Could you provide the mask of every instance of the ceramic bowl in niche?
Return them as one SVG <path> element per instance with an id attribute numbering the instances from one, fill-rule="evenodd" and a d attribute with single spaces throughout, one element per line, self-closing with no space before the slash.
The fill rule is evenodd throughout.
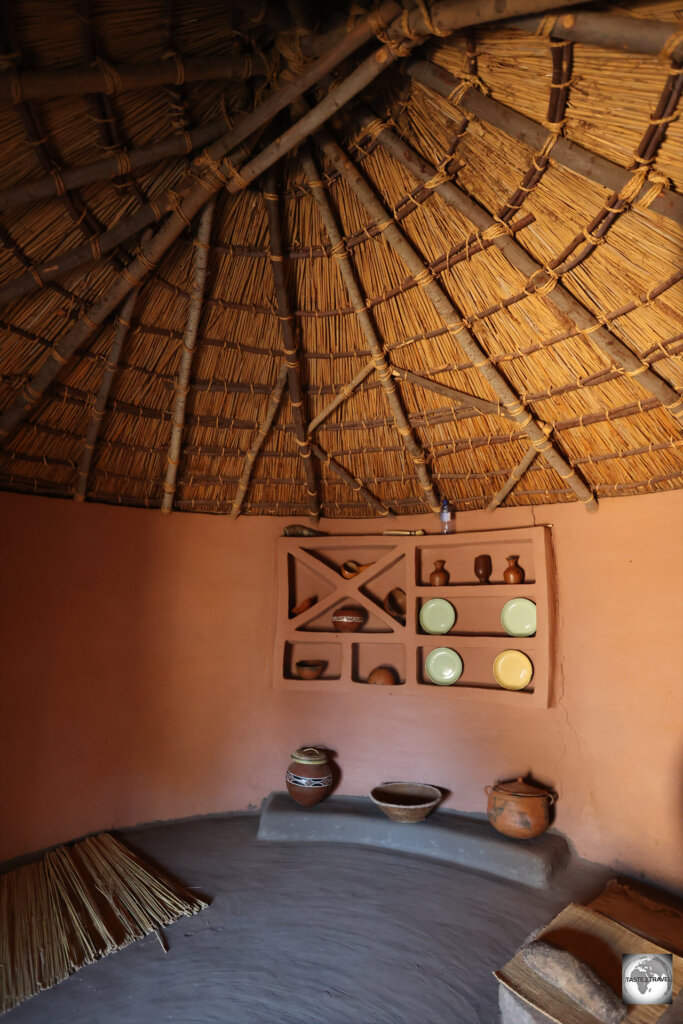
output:
<path id="1" fill-rule="evenodd" d="M 463 670 L 463 663 L 459 653 L 450 648 L 436 648 L 430 652 L 425 660 L 425 674 L 430 681 L 437 685 L 451 685 L 459 679 Z"/>
<path id="2" fill-rule="evenodd" d="M 497 683 L 504 688 L 511 690 L 520 690 L 527 686 L 533 675 L 533 664 L 527 655 L 517 650 L 505 650 L 496 657 L 493 666 L 493 674 Z"/>
<path id="3" fill-rule="evenodd" d="M 522 637 L 532 636 L 537 630 L 537 610 L 534 602 L 526 598 L 513 598 L 504 605 L 501 611 L 500 618 L 501 624 L 506 633 L 511 636 Z"/>
<path id="4" fill-rule="evenodd" d="M 435 598 L 429 600 L 422 605 L 419 616 L 420 626 L 427 634 L 445 634 L 451 629 L 456 620 L 456 610 L 450 602 L 442 598 Z"/>
<path id="5" fill-rule="evenodd" d="M 295 665 L 296 672 L 300 679 L 319 679 L 328 663 L 323 660 L 298 660 Z"/>

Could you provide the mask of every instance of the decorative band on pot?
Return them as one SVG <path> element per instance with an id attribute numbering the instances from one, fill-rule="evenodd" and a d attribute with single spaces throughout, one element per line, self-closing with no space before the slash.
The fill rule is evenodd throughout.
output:
<path id="1" fill-rule="evenodd" d="M 316 804 L 326 797 L 332 789 L 333 779 L 326 753 L 318 748 L 307 747 L 295 750 L 291 755 L 292 759 L 286 772 L 286 784 L 288 792 L 295 802 L 304 807 L 310 807 Z"/>

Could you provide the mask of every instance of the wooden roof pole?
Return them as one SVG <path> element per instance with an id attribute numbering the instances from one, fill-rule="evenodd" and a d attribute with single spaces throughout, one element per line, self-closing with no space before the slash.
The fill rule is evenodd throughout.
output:
<path id="1" fill-rule="evenodd" d="M 455 389 L 432 379 L 426 378 L 406 369 L 392 365 L 392 374 L 397 378 L 432 391 L 443 396 L 460 403 L 464 406 L 475 409 L 485 414 L 502 416 L 510 418 L 509 412 L 500 402 L 495 403 Z"/>
<path id="2" fill-rule="evenodd" d="M 346 291 L 372 355 L 372 362 L 377 373 L 398 432 L 413 463 L 415 472 L 425 499 L 434 513 L 438 513 L 440 506 L 439 497 L 430 478 L 426 463 L 427 459 L 421 446 L 414 435 L 391 375 L 391 366 L 366 305 L 366 301 L 353 268 L 327 194 L 311 154 L 303 149 L 301 155 L 303 169 L 319 209 L 324 227 L 332 247 L 332 256 L 336 260 Z"/>
<path id="3" fill-rule="evenodd" d="M 439 171 L 416 153 L 386 127 L 378 136 L 378 142 L 422 183 L 435 182 L 435 190 L 445 202 L 469 219 L 480 231 L 489 232 L 495 246 L 500 249 L 509 263 L 526 275 L 529 279 L 525 288 L 531 294 L 542 290 L 553 281 L 556 282 L 546 301 L 575 322 L 598 347 L 623 370 L 624 374 L 638 379 L 639 384 L 657 398 L 683 425 L 683 399 L 674 388 L 649 368 L 627 345 L 617 338 L 558 281 L 554 272 L 549 272 L 532 258 L 516 239 L 505 231 L 498 222 L 450 181 L 438 182 Z M 371 114 L 361 113 L 358 119 L 365 127 L 378 121 Z"/>
<path id="4" fill-rule="evenodd" d="M 298 335 L 290 305 L 285 277 L 279 197 L 276 191 L 277 178 L 274 167 L 268 174 L 263 194 L 267 213 L 270 244 L 270 262 L 274 286 L 277 314 L 282 333 L 288 377 L 288 386 L 296 444 L 304 466 L 310 520 L 317 522 L 320 514 L 319 503 L 319 487 L 311 457 L 311 450 L 307 435 L 304 395 L 301 386 L 301 355 Z"/>
<path id="5" fill-rule="evenodd" d="M 349 52 L 349 39 L 354 38 L 354 48 L 364 35 L 350 32 L 343 44 L 316 62 L 305 72 L 279 90 L 247 116 L 229 133 L 205 150 L 196 182 L 178 208 L 174 209 L 150 241 L 142 244 L 139 254 L 116 278 L 105 296 L 90 307 L 89 311 L 59 340 L 32 379 L 0 415 L 0 440 L 10 434 L 29 410 L 35 406 L 43 393 L 70 357 L 154 266 L 203 206 L 222 187 L 233 194 L 245 188 L 284 154 L 298 144 L 390 65 L 397 57 L 396 52 L 383 45 L 367 58 L 338 86 L 334 88 L 304 117 L 258 154 L 238 171 L 225 154 L 273 117 L 280 110 L 291 103 Z"/>
<path id="6" fill-rule="evenodd" d="M 287 382 L 288 376 L 288 366 L 283 363 L 272 391 L 269 400 L 264 418 L 245 457 L 244 466 L 240 477 L 230 513 L 230 519 L 237 519 L 246 496 L 255 461 L 268 434 L 280 405 Z"/>
<path id="7" fill-rule="evenodd" d="M 311 450 L 318 460 L 332 469 L 352 490 L 363 498 L 379 515 L 384 517 L 393 515 L 393 511 L 385 505 L 357 478 L 351 474 L 336 460 L 316 444 L 312 442 Z"/>
<path id="8" fill-rule="evenodd" d="M 344 385 L 331 401 L 323 409 L 314 419 L 309 422 L 308 428 L 309 436 L 326 419 L 327 419 L 336 408 L 350 397 L 358 386 L 376 369 L 371 359 L 354 377 L 351 381 Z"/>
<path id="9" fill-rule="evenodd" d="M 531 466 L 538 453 L 532 444 L 517 466 L 512 471 L 506 481 L 487 506 L 487 511 L 494 511 L 505 499 L 514 488 L 517 483 Z"/>
<path id="10" fill-rule="evenodd" d="M 179 197 L 187 196 L 188 188 L 182 188 L 163 194 L 158 199 L 148 203 L 128 217 L 124 217 L 110 229 L 99 234 L 89 242 L 65 251 L 55 258 L 33 266 L 30 270 L 0 285 L 0 308 L 13 300 L 32 293 L 49 284 L 64 274 L 104 256 L 119 244 L 136 235 L 144 228 L 160 220 L 171 210 L 176 208 Z M 249 157 L 260 132 L 257 132 L 230 153 L 231 164 L 240 164 Z M 146 237 L 151 238 L 151 232 Z"/>
<path id="11" fill-rule="evenodd" d="M 536 150 L 541 150 L 548 139 L 547 130 L 540 124 L 497 101 L 483 95 L 470 86 L 458 99 L 458 107 Z M 612 191 L 620 192 L 633 176 L 632 172 L 560 136 L 554 143 L 552 154 L 553 161 Z M 447 99 L 467 84 L 428 61 L 416 60 L 407 64 L 406 71 L 414 80 Z M 678 223 L 683 220 L 683 196 L 666 190 L 649 204 L 649 209 Z M 652 187 L 646 181 L 634 203 Z"/>
<path id="12" fill-rule="evenodd" d="M 683 61 L 683 39 L 676 22 L 660 22 L 647 19 L 627 17 L 612 13 L 603 13 L 581 10 L 546 19 L 543 32 L 557 39 L 564 39 L 609 49 L 658 56 L 663 60 Z M 537 34 L 544 20 L 543 16 L 531 15 L 513 19 L 506 23 L 506 27 L 516 28 L 528 33 Z"/>
<path id="13" fill-rule="evenodd" d="M 241 80 L 255 75 L 268 76 L 271 70 L 269 61 L 262 53 L 239 54 L 222 57 L 173 59 L 146 63 L 112 65 L 101 59 L 96 60 L 98 67 L 79 67 L 45 71 L 29 71 L 0 74 L 0 102 L 15 104 L 27 100 L 53 99 L 60 96 L 79 96 L 99 93 L 110 96 L 136 89 L 173 85 L 189 82 L 217 80 Z"/>
<path id="14" fill-rule="evenodd" d="M 74 501 L 85 501 L 91 464 L 114 377 L 116 373 L 122 349 L 130 328 L 133 311 L 140 290 L 136 288 L 129 293 L 118 318 L 114 335 L 106 358 L 104 370 L 84 440 L 84 445 L 79 462 L 73 495 Z"/>
<path id="15" fill-rule="evenodd" d="M 404 262 L 452 333 L 467 356 L 481 372 L 511 416 L 520 424 L 539 453 L 543 454 L 547 462 L 567 483 L 590 511 L 597 510 L 597 500 L 587 485 L 576 473 L 551 441 L 530 411 L 523 405 L 504 377 L 488 357 L 484 349 L 465 326 L 454 305 L 426 267 L 422 258 L 407 240 L 355 166 L 338 145 L 327 133 L 317 132 L 316 137 L 328 158 L 340 171 L 355 195 L 380 227 L 387 241 Z"/>
<path id="16" fill-rule="evenodd" d="M 186 401 L 189 390 L 189 382 L 203 302 L 210 246 L 210 235 L 215 205 L 215 201 L 210 201 L 203 209 L 199 221 L 195 243 L 195 265 L 177 378 L 174 389 L 174 402 L 171 420 L 171 433 L 166 462 L 166 470 L 161 503 L 161 511 L 165 514 L 172 513 L 185 417 Z"/>
<path id="17" fill-rule="evenodd" d="M 152 163 L 178 156 L 188 155 L 194 150 L 215 141 L 223 135 L 229 126 L 222 117 L 186 132 L 172 133 L 155 142 L 143 147 L 119 150 L 112 155 L 75 167 L 65 167 L 60 174 L 65 189 L 69 190 L 100 181 L 113 179 L 124 173 L 134 172 Z M 60 185 L 52 174 L 31 181 L 24 181 L 0 190 L 0 211 L 8 210 L 37 200 L 59 196 Z"/>

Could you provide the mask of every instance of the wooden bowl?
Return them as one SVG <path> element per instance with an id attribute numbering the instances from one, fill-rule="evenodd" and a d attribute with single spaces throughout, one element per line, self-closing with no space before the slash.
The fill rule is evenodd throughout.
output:
<path id="1" fill-rule="evenodd" d="M 298 676 L 303 679 L 316 679 L 320 677 L 326 666 L 327 662 L 323 660 L 301 660 L 296 662 L 295 666 Z"/>
<path id="2" fill-rule="evenodd" d="M 432 785 L 401 782 L 389 782 L 376 787 L 371 791 L 370 796 L 374 803 L 392 820 L 403 823 L 414 823 L 422 820 L 435 809 L 442 799 L 442 792 Z"/>
<path id="3" fill-rule="evenodd" d="M 405 617 L 406 611 L 406 594 L 403 589 L 397 587 L 388 592 L 384 599 L 383 606 L 385 611 L 394 618 L 401 621 Z"/>

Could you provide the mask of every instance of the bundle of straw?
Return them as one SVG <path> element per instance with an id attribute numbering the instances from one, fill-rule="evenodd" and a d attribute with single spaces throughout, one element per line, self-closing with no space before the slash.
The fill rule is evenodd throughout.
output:
<path id="1" fill-rule="evenodd" d="M 118 950 L 182 916 L 190 916 L 207 907 L 207 903 L 191 894 L 173 880 L 142 860 L 109 834 L 104 833 L 88 838 L 70 847 L 60 846 L 35 862 L 11 871 L 0 878 L 0 1012 L 4 1012 L 42 990 L 51 987 L 85 965 Z"/>

